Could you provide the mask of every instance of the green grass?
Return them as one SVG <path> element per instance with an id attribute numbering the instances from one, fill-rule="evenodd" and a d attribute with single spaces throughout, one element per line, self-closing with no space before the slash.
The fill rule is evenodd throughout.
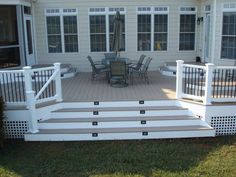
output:
<path id="1" fill-rule="evenodd" d="M 229 137 L 206 138 L 198 139 L 186 139 L 164 140 L 118 141 L 82 142 L 7 142 L 2 150 L 0 150 L 0 177 L 17 177 L 21 176 L 28 177 L 118 177 L 156 177 L 160 176 L 175 177 L 196 177 L 200 176 L 219 177 L 236 177 L 236 135 Z"/>

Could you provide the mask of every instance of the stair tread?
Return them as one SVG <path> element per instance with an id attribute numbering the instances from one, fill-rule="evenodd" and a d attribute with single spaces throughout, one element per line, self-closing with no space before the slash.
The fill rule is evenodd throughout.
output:
<path id="1" fill-rule="evenodd" d="M 198 120 L 198 118 L 193 116 L 188 116 L 182 115 L 184 116 L 143 116 L 125 117 L 104 117 L 86 118 L 53 118 L 46 120 L 40 121 L 40 123 L 68 123 L 85 122 L 94 122 L 92 121 L 101 122 L 106 122 L 123 121 L 139 121 L 144 120 L 148 121 L 155 120 Z"/>
<path id="2" fill-rule="evenodd" d="M 141 106 L 137 107 L 138 106 L 134 107 L 100 107 L 82 108 L 67 108 L 59 109 L 52 112 L 81 112 L 98 111 L 131 111 L 148 110 L 187 110 L 187 108 L 184 108 L 176 106 Z"/>
<path id="3" fill-rule="evenodd" d="M 77 129 L 40 129 L 38 133 L 33 134 L 31 135 L 44 134 L 80 134 L 99 133 L 122 133 L 141 132 L 155 132 L 174 131 L 196 131 L 211 130 L 215 130 L 212 128 L 207 126 L 199 125 L 196 125 L 192 126 L 174 126 L 156 127 L 138 127 L 120 128 L 95 128 Z"/>

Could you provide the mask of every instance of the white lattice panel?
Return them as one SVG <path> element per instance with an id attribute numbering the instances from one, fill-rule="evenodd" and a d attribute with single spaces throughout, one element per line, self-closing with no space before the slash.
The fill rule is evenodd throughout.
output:
<path id="1" fill-rule="evenodd" d="M 216 131 L 216 135 L 235 135 L 236 133 L 236 116 L 220 116 L 218 117 L 212 117 L 211 120 L 211 125 Z"/>
<path id="2" fill-rule="evenodd" d="M 28 121 L 4 121 L 4 129 L 5 137 L 8 139 L 20 139 L 24 138 L 25 131 L 26 132 L 27 132 L 29 128 Z"/>

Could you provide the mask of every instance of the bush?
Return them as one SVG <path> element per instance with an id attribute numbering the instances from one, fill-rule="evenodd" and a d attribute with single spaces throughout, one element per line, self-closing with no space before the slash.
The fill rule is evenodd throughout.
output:
<path id="1" fill-rule="evenodd" d="M 4 146 L 3 145 L 4 137 L 3 126 L 4 112 L 4 102 L 1 96 L 0 98 L 0 147 Z"/>

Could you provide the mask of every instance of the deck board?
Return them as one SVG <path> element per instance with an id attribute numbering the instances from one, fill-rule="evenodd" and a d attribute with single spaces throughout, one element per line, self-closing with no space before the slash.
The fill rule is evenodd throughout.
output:
<path id="1" fill-rule="evenodd" d="M 151 83 L 147 84 L 142 80 L 136 76 L 134 79 L 134 83 L 129 85 L 128 87 L 120 88 L 115 88 L 110 86 L 107 81 L 104 75 L 99 76 L 93 81 L 91 81 L 91 73 L 78 73 L 75 77 L 62 80 L 63 99 L 65 102 L 98 101 L 123 101 L 146 100 L 158 100 L 175 99 L 175 87 L 176 79 L 173 77 L 163 76 L 157 71 L 152 71 L 148 73 L 150 82 Z"/>

